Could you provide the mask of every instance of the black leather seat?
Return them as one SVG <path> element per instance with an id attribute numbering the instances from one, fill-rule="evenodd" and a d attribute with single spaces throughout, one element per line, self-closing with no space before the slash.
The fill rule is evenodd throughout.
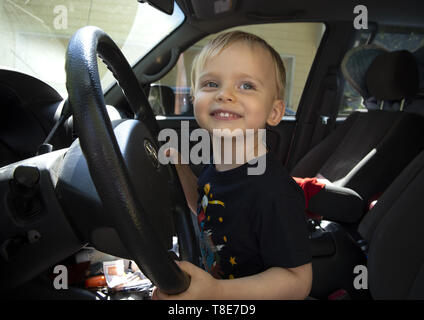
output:
<path id="1" fill-rule="evenodd" d="M 388 111 L 384 109 L 384 105 L 392 105 L 394 101 L 404 101 L 413 102 L 418 92 L 419 82 L 418 67 L 415 56 L 406 51 L 400 51 L 388 52 L 384 49 L 372 45 L 353 49 L 353 53 L 349 51 L 343 62 L 343 69 L 346 77 L 355 89 L 362 94 L 365 100 L 375 102 L 383 108 L 366 112 L 354 112 L 330 135 L 306 154 L 293 169 L 291 175 L 297 177 L 319 177 L 327 179 L 335 188 L 347 188 L 356 192 L 363 201 L 364 208 L 345 217 L 343 212 L 336 213 L 332 212 L 330 218 L 335 221 L 358 223 L 362 217 L 367 203 L 374 196 L 383 192 L 397 176 L 424 147 L 424 117 L 414 113 L 399 111 Z M 325 192 L 316 195 L 315 206 L 326 219 L 325 209 L 338 204 L 327 203 L 329 197 L 325 197 L 320 201 Z M 366 71 L 359 75 L 357 68 L 361 68 Z M 348 70 L 353 70 L 355 74 L 347 74 Z M 406 108 L 405 103 L 401 106 Z"/>
<path id="2" fill-rule="evenodd" d="M 424 243 L 422 239 L 422 232 L 424 224 L 423 199 L 424 193 L 423 189 L 424 181 L 424 152 L 421 152 L 405 170 L 401 173 L 383 195 L 375 206 L 359 225 L 359 232 L 368 244 L 368 259 L 367 264 L 369 289 L 373 299 L 424 299 Z"/>
<path id="3" fill-rule="evenodd" d="M 413 53 L 418 62 L 420 73 L 420 83 L 418 91 L 406 101 L 393 100 L 385 101 L 384 107 L 392 111 L 379 111 L 381 104 L 376 97 L 369 97 L 366 102 L 370 110 L 364 120 L 358 115 L 353 115 L 342 125 L 347 132 L 340 143 L 349 136 L 355 141 L 356 134 L 355 130 L 363 124 L 356 122 L 361 120 L 371 124 L 376 122 L 381 130 L 380 139 L 376 139 L 378 131 L 371 126 L 371 135 L 377 143 L 377 151 L 369 159 L 365 158 L 359 161 L 362 165 L 357 171 L 350 172 L 351 177 L 336 180 L 336 184 L 353 186 L 365 194 L 377 186 L 383 186 L 385 190 L 372 210 L 368 212 L 358 224 L 356 238 L 346 232 L 346 227 L 334 222 L 324 221 L 321 227 L 311 231 L 311 247 L 313 255 L 313 264 L 314 280 L 311 296 L 324 299 L 338 289 L 345 289 L 352 298 L 395 299 L 424 299 L 424 244 L 420 241 L 424 219 L 421 201 L 423 195 L 422 186 L 424 182 L 424 151 L 419 151 L 424 137 L 422 121 L 419 115 L 424 109 L 423 101 L 424 61 L 424 48 Z M 359 264 L 367 267 L 368 290 L 354 288 L 355 275 L 354 270 Z M 372 180 L 383 175 L 390 172 L 390 179 L 385 179 L 381 182 Z M 403 148 L 408 152 L 399 154 L 389 150 L 400 150 Z M 370 173 L 368 180 L 364 174 L 362 166 Z M 365 146 L 358 143 L 356 150 Z M 363 181 L 371 185 L 360 186 Z M 390 181 L 398 170 L 398 176 Z M 351 184 L 356 179 L 358 185 Z M 338 172 L 336 167 L 331 174 Z M 364 180 L 355 178 L 356 174 Z M 398 111 L 404 105 L 403 112 Z M 411 156 L 416 151 L 416 157 Z M 411 162 L 406 160 L 412 157 Z"/>
<path id="4" fill-rule="evenodd" d="M 357 299 L 424 299 L 424 243 L 422 239 L 422 232 L 424 224 L 424 213 L 422 207 L 424 176 L 424 151 L 422 151 L 401 173 L 387 189 L 374 207 L 364 218 L 359 225 L 359 234 L 364 238 L 360 243 L 356 243 L 338 223 L 330 223 L 322 229 L 318 229 L 312 233 L 312 249 L 316 254 L 313 258 L 313 283 L 311 296 L 320 299 L 325 299 L 332 293 L 340 289 L 346 290 L 350 298 Z M 366 273 L 361 275 L 361 288 L 355 288 L 355 278 L 360 275 L 353 272 L 357 266 L 366 267 Z"/>

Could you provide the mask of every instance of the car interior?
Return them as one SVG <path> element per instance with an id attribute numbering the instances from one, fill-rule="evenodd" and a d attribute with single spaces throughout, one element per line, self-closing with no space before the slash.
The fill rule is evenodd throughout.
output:
<path id="1" fill-rule="evenodd" d="M 321 300 L 349 300 L 424 299 L 424 244 L 420 241 L 423 216 L 420 202 L 424 176 L 424 2 L 416 0 L 362 1 L 367 10 L 366 28 L 355 28 L 355 1 L 307 1 L 203 0 L 147 1 L 125 0 L 141 12 L 149 10 L 179 22 L 153 42 L 138 60 L 131 57 L 142 49 L 133 44 L 149 37 L 158 26 L 151 20 L 140 38 L 115 42 L 113 24 L 110 32 L 94 19 L 58 32 L 66 50 L 61 56 L 63 67 L 52 71 L 64 79 L 59 87 L 22 60 L 31 55 L 13 51 L 26 46 L 31 50 L 48 45 L 42 28 L 35 41 L 31 32 L 21 31 L 14 39 L 14 49 L 0 51 L 4 61 L 15 61 L 10 65 L 0 63 L 0 232 L 0 296 L 11 299 L 149 299 L 154 284 L 170 294 L 183 292 L 191 280 L 174 264 L 176 239 L 178 258 L 200 265 L 196 220 L 187 205 L 174 166 L 158 164 L 159 131 L 173 128 L 181 139 L 188 136 L 180 123 L 187 121 L 190 133 L 199 127 L 195 120 L 190 95 L 189 71 L 194 57 L 206 42 L 221 32 L 237 29 L 256 33 L 277 48 L 287 69 L 286 113 L 278 126 L 267 128 L 267 145 L 305 192 L 307 220 L 312 257 L 313 283 L 309 298 Z M 86 285 L 87 274 L 98 275 L 102 260 L 116 257 L 134 262 L 152 284 L 143 290 L 103 291 Z M 22 1 L 2 3 L 1 13 L 11 30 L 3 28 L 5 39 L 21 27 L 22 17 L 40 10 Z M 53 268 L 58 265 L 68 265 L 70 284 L 67 290 L 55 290 Z M 54 65 L 53 58 L 44 50 L 38 57 Z M 204 165 L 190 163 L 191 168 L 198 176 Z M 80 259 L 87 252 L 101 256 L 95 263 L 93 258 Z M 367 275 L 359 282 L 359 267 L 364 267 Z M 83 4 L 76 0 L 74 10 Z M 113 79 L 105 86 L 106 77 Z"/>

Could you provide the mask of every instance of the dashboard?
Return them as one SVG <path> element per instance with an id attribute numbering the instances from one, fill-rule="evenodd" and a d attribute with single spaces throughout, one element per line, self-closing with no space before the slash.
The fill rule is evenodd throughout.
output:
<path id="1" fill-rule="evenodd" d="M 0 69 L 0 167 L 35 156 L 39 147 L 44 141 L 59 118 L 64 103 L 63 99 L 56 90 L 44 82 L 33 77 L 20 72 L 8 69 Z M 53 150 L 57 150 L 69 147 L 77 137 L 73 129 L 72 117 L 70 117 L 63 126 L 59 127 L 49 143 L 53 145 Z M 120 114 L 113 106 L 107 106 L 108 115 L 112 120 L 120 118 Z"/>

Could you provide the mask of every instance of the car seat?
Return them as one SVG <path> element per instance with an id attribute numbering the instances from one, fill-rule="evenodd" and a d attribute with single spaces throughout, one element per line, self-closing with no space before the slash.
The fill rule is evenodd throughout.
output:
<path id="1" fill-rule="evenodd" d="M 342 63 L 342 68 L 344 75 L 353 88 L 359 92 L 366 102 L 367 112 L 354 112 L 332 133 L 305 155 L 291 171 L 293 177 L 317 177 L 326 179 L 328 185 L 337 192 L 319 192 L 310 201 L 321 216 L 336 221 L 352 223 L 358 223 L 363 215 L 368 202 L 375 196 L 382 193 L 401 171 L 424 147 L 424 117 L 416 113 L 401 111 L 392 111 L 394 102 L 400 103 L 405 111 L 415 101 L 419 90 L 419 77 L 417 60 L 409 51 L 389 51 L 374 45 L 366 45 L 352 49 L 347 53 Z M 345 208 L 356 207 L 347 214 L 336 208 L 341 204 L 328 201 L 349 189 L 350 197 L 347 197 L 348 203 Z M 359 200 L 364 210 L 357 210 Z M 335 209 L 329 214 L 325 214 L 329 208 Z M 350 200 L 355 205 L 349 206 Z M 424 104 L 420 107 L 424 110 Z"/>
<path id="2" fill-rule="evenodd" d="M 403 101 L 385 101 L 383 107 L 384 110 L 399 111 L 397 110 L 408 112 L 424 115 L 424 54 L 424 46 L 411 53 L 417 63 L 418 69 L 419 84 L 418 85 L 418 91 L 416 95 Z M 369 97 L 364 101 L 364 105 L 369 109 L 376 110 L 381 108 L 381 102 L 380 105 L 375 97 Z"/>
<path id="3" fill-rule="evenodd" d="M 345 231 L 338 223 L 331 222 L 312 233 L 310 243 L 316 254 L 313 258 L 313 283 L 310 295 L 315 298 L 324 299 L 331 297 L 333 292 L 346 292 L 348 298 L 359 299 L 424 299 L 424 244 L 421 240 L 424 221 L 424 216 L 421 208 L 422 204 L 424 177 L 424 151 L 422 151 L 401 173 L 386 190 L 372 210 L 360 222 L 358 230 L 363 239 L 358 245 Z M 360 275 L 354 272 L 359 266 L 366 271 L 359 283 L 354 279 Z M 355 282 L 362 285 L 355 288 Z"/>
<path id="4" fill-rule="evenodd" d="M 421 152 L 384 193 L 370 214 L 365 216 L 359 227 L 359 232 L 367 244 L 366 249 L 368 257 L 367 265 L 369 282 L 369 289 L 373 299 L 424 299 L 424 244 L 421 240 L 422 236 L 422 227 L 424 223 L 424 216 L 422 210 L 422 204 L 424 177 L 424 152 Z"/>
<path id="5" fill-rule="evenodd" d="M 159 85 L 155 84 L 151 85 L 149 95 L 149 102 L 152 108 L 155 115 L 174 115 L 175 94 L 173 90 L 169 87 L 164 85 Z"/>

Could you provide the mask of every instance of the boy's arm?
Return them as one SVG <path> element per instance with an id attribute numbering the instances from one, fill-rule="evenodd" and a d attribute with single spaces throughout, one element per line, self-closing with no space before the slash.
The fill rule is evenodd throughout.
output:
<path id="1" fill-rule="evenodd" d="M 279 299 L 288 299 L 292 300 L 299 299 L 305 299 L 308 295 L 311 289 L 312 283 L 312 267 L 310 263 L 298 267 L 289 269 L 277 267 L 271 268 L 261 273 L 247 277 L 230 280 L 221 280 L 219 285 L 221 296 L 217 299 L 264 299 L 268 300 Z"/>
<path id="2" fill-rule="evenodd" d="M 181 269 L 191 275 L 191 282 L 188 290 L 178 295 L 167 295 L 156 289 L 152 299 L 186 299 L 190 300 L 194 299 L 209 300 L 232 300 L 239 299 L 248 300 L 265 299 L 269 300 L 278 299 L 305 299 L 308 295 L 311 289 L 312 283 L 312 267 L 311 263 L 306 264 L 295 268 L 287 268 L 273 267 L 265 271 L 258 274 L 246 277 L 229 280 L 218 280 L 214 278 L 208 273 L 192 264 L 184 261 L 177 262 Z"/>
<path id="3" fill-rule="evenodd" d="M 197 209 L 198 192 L 197 191 L 197 178 L 190 168 L 188 164 L 183 164 L 179 163 L 175 165 L 186 199 L 188 205 L 191 211 L 196 215 Z"/>
<path id="4" fill-rule="evenodd" d="M 183 189 L 188 206 L 192 212 L 196 215 L 197 209 L 198 192 L 197 191 L 197 177 L 192 171 L 188 164 L 182 164 L 181 158 L 181 154 L 176 150 L 171 148 L 171 149 L 166 150 L 166 156 L 176 160 L 175 165 L 178 176 Z"/>

